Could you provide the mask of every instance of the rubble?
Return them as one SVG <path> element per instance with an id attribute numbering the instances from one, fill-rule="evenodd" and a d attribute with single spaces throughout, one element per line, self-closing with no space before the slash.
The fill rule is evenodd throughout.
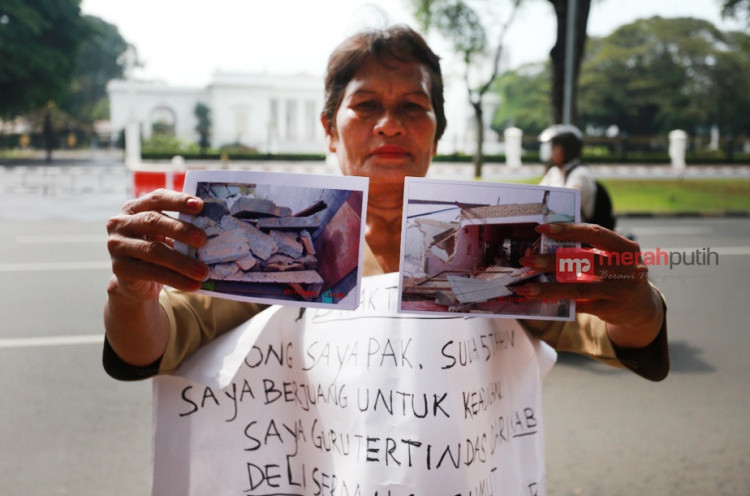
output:
<path id="1" fill-rule="evenodd" d="M 272 236 L 277 245 L 279 252 L 293 258 L 298 258 L 302 256 L 304 251 L 304 247 L 299 241 L 299 236 L 297 233 L 286 231 L 271 231 Z"/>
<path id="2" fill-rule="evenodd" d="M 287 207 L 279 207 L 273 202 L 269 200 L 253 198 L 251 197 L 241 196 L 230 206 L 230 214 L 238 218 L 257 218 L 270 216 L 275 217 L 286 217 L 291 215 L 291 210 Z"/>
<path id="3" fill-rule="evenodd" d="M 359 228 L 359 216 L 346 201 L 334 216 L 326 215 L 327 203 L 319 200 L 295 213 L 288 207 L 276 205 L 273 201 L 254 197 L 251 188 L 219 184 L 203 186 L 203 192 L 213 196 L 206 199 L 204 211 L 193 219 L 193 224 L 205 230 L 208 241 L 193 254 L 211 268 L 207 288 L 229 288 L 225 291 L 239 294 L 276 295 L 290 296 L 309 301 L 318 297 L 323 289 L 333 286 L 351 270 L 351 260 L 357 260 L 350 254 L 341 259 L 339 251 L 357 253 L 353 248 L 327 244 L 335 233 L 351 231 L 353 225 Z M 320 271 L 321 263 L 318 252 L 326 256 L 333 278 Z M 342 240 L 348 237 L 337 234 L 335 239 Z M 329 219 L 322 229 L 322 218 Z M 346 267 L 338 267 L 342 259 Z M 270 285 L 264 290 L 262 285 Z"/>

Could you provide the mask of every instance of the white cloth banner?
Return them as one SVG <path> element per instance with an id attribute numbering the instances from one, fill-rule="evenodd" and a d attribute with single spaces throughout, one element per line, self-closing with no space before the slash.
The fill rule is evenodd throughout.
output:
<path id="1" fill-rule="evenodd" d="M 361 305 L 352 311 L 273 306 L 243 325 L 197 351 L 175 375 L 154 379 L 154 496 L 293 495 L 542 495 L 545 482 L 541 382 L 555 361 L 555 352 L 542 342 L 529 338 L 517 321 L 509 319 L 398 315 L 398 274 L 363 278 Z"/>

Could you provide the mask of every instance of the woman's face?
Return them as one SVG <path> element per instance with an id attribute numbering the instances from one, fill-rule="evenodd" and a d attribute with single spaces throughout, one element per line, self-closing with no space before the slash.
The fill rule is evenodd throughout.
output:
<path id="1" fill-rule="evenodd" d="M 422 64 L 415 62 L 403 63 L 391 59 L 386 67 L 372 58 L 362 66 L 347 85 L 333 123 L 323 121 L 331 151 L 337 154 L 343 174 L 369 177 L 371 185 L 402 185 L 406 176 L 424 176 L 436 151 L 435 135 L 436 129 L 436 117 L 431 101 L 431 82 L 429 72 Z"/>

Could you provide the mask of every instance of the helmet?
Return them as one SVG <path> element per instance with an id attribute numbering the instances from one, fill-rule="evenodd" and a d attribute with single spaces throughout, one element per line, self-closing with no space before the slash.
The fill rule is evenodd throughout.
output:
<path id="1" fill-rule="evenodd" d="M 576 136 L 580 140 L 582 140 L 582 134 L 580 130 L 575 126 L 570 124 L 556 124 L 551 126 L 550 126 L 542 131 L 539 136 L 539 141 L 543 143 L 548 142 L 557 135 L 565 133 L 570 133 Z"/>
<path id="2" fill-rule="evenodd" d="M 559 137 L 563 141 L 572 142 L 573 149 L 578 149 L 578 155 L 580 155 L 580 150 L 582 146 L 583 140 L 581 131 L 575 126 L 570 124 L 555 124 L 547 128 L 541 132 L 538 138 L 541 143 L 540 148 L 540 159 L 544 162 L 548 162 L 551 158 L 551 153 L 552 143 L 554 139 Z M 568 156 L 570 148 L 566 146 L 566 159 L 570 159 L 574 157 Z"/>

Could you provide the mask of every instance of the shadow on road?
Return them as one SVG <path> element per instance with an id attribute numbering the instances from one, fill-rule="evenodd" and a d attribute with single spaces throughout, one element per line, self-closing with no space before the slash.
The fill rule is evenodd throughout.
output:
<path id="1" fill-rule="evenodd" d="M 669 344 L 670 351 L 671 373 L 708 373 L 717 370 L 710 364 L 700 358 L 702 350 L 692 345 L 686 341 L 676 341 Z"/>
<path id="2" fill-rule="evenodd" d="M 716 371 L 714 367 L 700 357 L 702 350 L 692 345 L 686 341 L 677 341 L 669 343 L 670 355 L 670 373 L 708 373 Z M 608 366 L 584 356 L 572 353 L 560 352 L 558 355 L 557 365 L 565 367 L 573 367 L 585 369 L 595 374 L 610 375 L 614 374 L 625 373 L 623 369 Z"/>

